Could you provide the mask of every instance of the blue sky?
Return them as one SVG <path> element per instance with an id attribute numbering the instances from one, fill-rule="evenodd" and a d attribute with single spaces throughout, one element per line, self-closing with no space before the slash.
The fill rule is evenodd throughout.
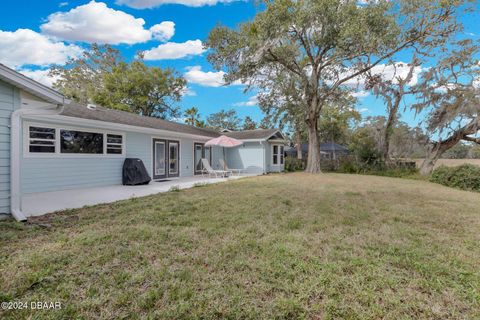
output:
<path id="1" fill-rule="evenodd" d="M 217 24 L 222 24 L 232 27 L 255 16 L 256 7 L 253 2 L 226 0 L 124 0 L 91 2 L 87 0 L 53 1 L 3 0 L 0 15 L 0 62 L 15 68 L 36 79 L 48 84 L 53 80 L 46 78 L 46 71 L 51 63 L 61 63 L 69 56 L 73 56 L 92 42 L 107 38 L 128 60 L 133 59 L 137 51 L 149 51 L 161 45 L 161 49 L 150 51 L 148 65 L 173 68 L 188 79 L 188 92 L 180 103 L 183 110 L 192 106 L 197 106 L 203 116 L 224 109 L 234 108 L 241 117 L 250 116 L 259 121 L 264 116 L 256 105 L 252 93 L 244 93 L 242 86 L 235 85 L 226 87 L 220 85 L 221 73 L 217 73 L 208 62 L 198 40 L 205 40 L 210 30 Z M 370 95 L 359 98 L 357 108 L 362 111 L 363 116 L 384 114 L 383 103 Z M 466 32 L 476 39 L 480 33 L 480 20 L 478 15 L 471 15 L 463 18 Z M 413 125 L 417 122 L 412 112 L 406 112 L 401 119 Z M 182 4 L 167 4 L 174 1 Z M 402 61 L 402 55 L 397 60 Z"/>

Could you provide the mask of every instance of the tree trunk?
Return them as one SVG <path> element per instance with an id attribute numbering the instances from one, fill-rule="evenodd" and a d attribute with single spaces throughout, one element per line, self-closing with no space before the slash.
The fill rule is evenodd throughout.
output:
<path id="1" fill-rule="evenodd" d="M 393 132 L 393 128 L 395 121 L 395 116 L 390 113 L 387 120 L 385 127 L 385 128 L 382 151 L 382 156 L 385 163 L 390 163 L 390 157 L 389 153 L 390 145 L 390 140 Z"/>
<path id="2" fill-rule="evenodd" d="M 301 160 L 303 159 L 302 148 L 302 139 L 300 130 L 297 130 L 296 133 L 296 143 L 297 159 Z"/>
<path id="3" fill-rule="evenodd" d="M 382 155 L 385 163 L 390 163 L 390 157 L 389 153 L 391 136 L 392 136 L 394 127 L 397 120 L 397 114 L 401 100 L 401 95 L 396 93 L 395 99 L 388 111 L 388 117 L 385 126 Z"/>
<path id="4" fill-rule="evenodd" d="M 430 174 L 432 172 L 436 162 L 442 154 L 437 151 L 430 151 L 428 152 L 426 157 L 422 163 L 419 170 L 420 174 L 425 176 Z"/>
<path id="5" fill-rule="evenodd" d="M 310 119 L 307 124 L 308 124 L 308 136 L 309 140 L 308 151 L 307 166 L 304 172 L 313 173 L 321 173 L 320 162 L 320 147 L 318 139 L 318 134 L 317 121 L 315 118 L 313 121 Z"/>
<path id="6" fill-rule="evenodd" d="M 465 137 L 469 133 L 477 130 L 474 126 L 474 121 L 468 125 L 457 131 L 451 136 L 447 139 L 436 142 L 429 149 L 427 155 L 420 168 L 420 174 L 424 175 L 428 175 L 432 172 L 436 162 L 446 151 L 453 147 Z"/>

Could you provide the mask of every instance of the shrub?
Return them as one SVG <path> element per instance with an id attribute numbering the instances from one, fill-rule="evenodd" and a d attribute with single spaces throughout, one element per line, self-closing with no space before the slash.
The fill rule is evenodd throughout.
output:
<path id="1" fill-rule="evenodd" d="M 286 157 L 285 160 L 285 171 L 288 172 L 300 171 L 304 169 L 304 160 L 302 160 L 292 157 Z"/>
<path id="2" fill-rule="evenodd" d="M 387 164 L 378 160 L 371 163 L 361 162 L 363 161 L 358 161 L 353 157 L 343 157 L 339 162 L 336 172 L 354 174 L 360 174 L 375 175 L 393 177 L 405 177 L 413 175 L 417 173 L 417 170 L 415 166 L 406 165 L 405 163 L 401 162 Z"/>
<path id="3" fill-rule="evenodd" d="M 454 167 L 450 167 L 442 166 L 434 170 L 431 175 L 429 181 L 437 183 L 447 186 L 461 189 L 463 190 L 480 191 L 480 166 L 469 164 L 465 164 L 460 166 Z"/>

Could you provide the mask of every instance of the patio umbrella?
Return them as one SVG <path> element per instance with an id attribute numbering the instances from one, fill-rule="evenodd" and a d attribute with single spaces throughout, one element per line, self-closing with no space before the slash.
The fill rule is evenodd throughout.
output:
<path id="1" fill-rule="evenodd" d="M 243 144 L 243 142 L 239 140 L 223 135 L 222 136 L 210 140 L 205 143 L 205 146 L 219 146 L 223 148 L 223 155 L 224 163 L 226 163 L 225 156 L 225 148 L 231 148 L 239 146 Z M 224 169 L 225 171 L 225 166 Z"/>

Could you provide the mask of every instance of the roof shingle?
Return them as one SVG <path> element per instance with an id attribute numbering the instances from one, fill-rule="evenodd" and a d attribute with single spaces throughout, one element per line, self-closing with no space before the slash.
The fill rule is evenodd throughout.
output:
<path id="1" fill-rule="evenodd" d="M 95 109 L 90 109 L 85 106 L 73 103 L 68 105 L 65 105 L 61 115 L 71 117 L 108 122 L 148 128 L 164 130 L 188 134 L 205 136 L 210 137 L 217 137 L 221 134 L 216 131 L 204 128 L 200 128 L 152 117 L 142 116 L 123 111 L 104 108 L 96 105 Z"/>

